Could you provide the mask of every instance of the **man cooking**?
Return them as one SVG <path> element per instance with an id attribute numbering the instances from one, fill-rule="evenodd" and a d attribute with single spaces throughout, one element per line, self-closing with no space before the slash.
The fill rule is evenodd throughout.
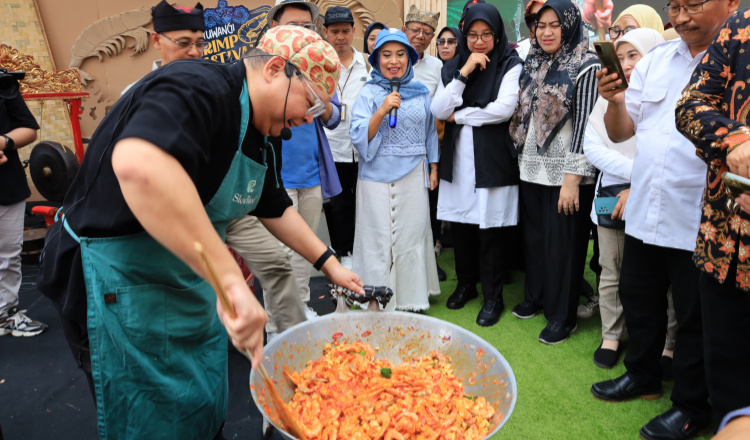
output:
<path id="1" fill-rule="evenodd" d="M 338 263 L 330 250 L 318 239 L 293 208 L 280 181 L 266 137 L 279 135 L 283 128 L 308 123 L 321 112 L 334 93 L 339 74 L 339 61 L 332 47 L 313 32 L 299 27 L 280 26 L 269 31 L 258 47 L 237 63 L 221 64 L 198 60 L 176 60 L 147 75 L 117 102 L 92 136 L 84 161 L 63 202 L 62 215 L 48 233 L 38 288 L 55 303 L 64 322 L 87 332 L 65 332 L 75 356 L 84 364 L 89 346 L 100 439 L 131 439 L 220 438 L 227 405 L 227 334 L 238 349 L 252 353 L 254 368 L 261 361 L 265 313 L 250 291 L 238 266 L 222 242 L 228 222 L 253 212 L 272 233 L 321 269 L 333 283 L 361 292 L 361 279 Z M 200 241 L 226 290 L 238 317 L 232 318 L 219 304 L 192 245 Z"/>

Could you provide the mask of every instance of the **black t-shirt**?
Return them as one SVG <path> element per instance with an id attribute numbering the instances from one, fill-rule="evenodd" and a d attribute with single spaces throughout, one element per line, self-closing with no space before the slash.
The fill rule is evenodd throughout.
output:
<path id="1" fill-rule="evenodd" d="M 0 205 L 10 205 L 23 201 L 31 195 L 28 185 L 25 171 L 19 157 L 18 150 L 9 151 L 5 150 L 4 154 L 9 160 L 0 166 Z M 4 135 L 16 128 L 31 128 L 35 130 L 40 128 L 19 92 L 13 99 L 0 98 L 0 135 Z"/>
<path id="2" fill-rule="evenodd" d="M 178 160 L 195 184 L 204 206 L 209 203 L 228 171 L 238 146 L 241 110 L 239 100 L 245 77 L 245 63 L 222 64 L 198 60 L 179 60 L 159 68 L 143 78 L 118 100 L 94 133 L 79 171 L 64 199 L 63 206 L 68 224 L 78 236 L 95 237 L 123 236 L 144 230 L 125 202 L 111 164 L 112 149 L 119 140 L 132 137 L 144 139 L 163 149 Z M 63 314 L 85 323 L 85 295 L 79 246 L 57 223 L 48 232 L 38 284 L 41 291 L 56 302 Z M 260 201 L 252 214 L 261 217 L 278 217 L 292 204 L 282 185 L 276 186 L 277 178 L 272 155 L 268 154 L 268 168 Z M 242 153 L 256 162 L 262 164 L 263 137 L 250 123 L 242 145 Z"/>

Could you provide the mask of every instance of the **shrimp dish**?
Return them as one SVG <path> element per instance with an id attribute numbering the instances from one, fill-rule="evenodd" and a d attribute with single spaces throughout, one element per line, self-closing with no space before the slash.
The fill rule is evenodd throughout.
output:
<path id="1" fill-rule="evenodd" d="M 376 359 L 376 351 L 371 345 L 361 342 L 346 344 L 335 342 L 325 345 L 322 356 L 298 372 L 283 371 L 295 386 L 294 394 L 288 406 L 309 439 L 381 439 L 388 440 L 415 439 L 484 439 L 490 432 L 495 408 L 484 397 L 465 395 L 461 378 L 454 376 L 450 358 L 436 351 L 431 351 L 427 355 L 396 365 L 385 359 Z"/>

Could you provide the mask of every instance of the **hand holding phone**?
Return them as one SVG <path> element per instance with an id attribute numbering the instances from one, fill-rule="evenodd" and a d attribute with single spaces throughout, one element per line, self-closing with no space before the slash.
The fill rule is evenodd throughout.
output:
<path id="1" fill-rule="evenodd" d="M 618 78 L 622 82 L 614 87 L 618 89 L 625 89 L 628 87 L 628 83 L 627 79 L 616 52 L 614 44 L 610 41 L 598 41 L 594 43 L 594 47 L 600 61 L 602 68 L 606 68 L 608 76 L 617 72 Z"/>

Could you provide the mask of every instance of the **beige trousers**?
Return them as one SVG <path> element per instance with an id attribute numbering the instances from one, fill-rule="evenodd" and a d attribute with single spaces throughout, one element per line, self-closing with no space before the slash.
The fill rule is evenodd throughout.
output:
<path id="1" fill-rule="evenodd" d="M 602 268 L 599 287 L 599 299 L 602 324 L 602 338 L 606 340 L 621 340 L 626 330 L 622 306 L 619 297 L 619 279 L 621 270 L 625 235 L 624 230 L 599 227 L 597 230 L 599 238 L 599 249 L 600 255 L 599 262 Z M 677 324 L 672 297 L 671 287 L 668 293 L 668 322 L 667 335 L 665 343 L 665 349 L 674 351 Z"/>
<path id="2" fill-rule="evenodd" d="M 265 330 L 270 333 L 281 332 L 297 324 L 306 320 L 303 305 L 299 297 L 299 290 L 288 256 L 277 238 L 270 233 L 256 217 L 248 215 L 229 224 L 226 236 L 226 243 L 242 256 L 252 273 L 262 284 L 265 308 L 269 318 Z"/>
<path id="3" fill-rule="evenodd" d="M 307 188 L 287 188 L 286 190 L 292 201 L 294 207 L 314 233 L 316 233 L 319 225 L 322 209 L 322 189 L 319 184 L 318 186 Z M 283 247 L 286 253 L 291 260 L 291 264 L 299 289 L 299 297 L 303 303 L 307 303 L 310 299 L 310 290 L 309 285 L 312 267 L 312 264 L 300 255 L 284 245 Z"/>

